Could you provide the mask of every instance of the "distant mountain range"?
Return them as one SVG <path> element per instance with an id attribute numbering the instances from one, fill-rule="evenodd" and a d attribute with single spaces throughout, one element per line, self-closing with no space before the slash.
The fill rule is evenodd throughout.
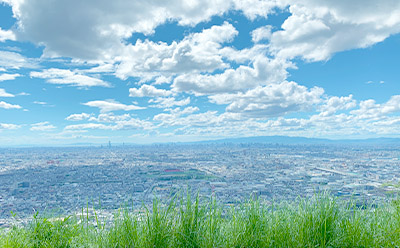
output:
<path id="1" fill-rule="evenodd" d="M 228 138 L 224 139 L 214 140 L 201 141 L 197 142 L 190 142 L 193 143 L 236 143 L 234 144 L 241 143 L 269 143 L 274 144 L 272 143 L 283 144 L 400 144 L 400 138 L 381 138 L 359 139 L 344 139 L 336 140 L 328 139 L 312 138 L 300 137 L 278 136 L 256 136 L 254 137 Z"/>

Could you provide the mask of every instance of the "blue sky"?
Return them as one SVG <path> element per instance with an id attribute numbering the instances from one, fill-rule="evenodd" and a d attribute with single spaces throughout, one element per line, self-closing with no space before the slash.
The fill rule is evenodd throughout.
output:
<path id="1" fill-rule="evenodd" d="M 280 135 L 338 139 L 382 137 L 400 137 L 400 92 L 397 60 L 400 56 L 400 2 L 393 0 L 374 1 L 370 0 L 341 1 L 289 0 L 169 1 L 88 1 L 0 0 L 0 146 L 17 145 L 57 145 L 79 143 L 141 143 L 191 141 L 232 137 L 268 135 Z"/>

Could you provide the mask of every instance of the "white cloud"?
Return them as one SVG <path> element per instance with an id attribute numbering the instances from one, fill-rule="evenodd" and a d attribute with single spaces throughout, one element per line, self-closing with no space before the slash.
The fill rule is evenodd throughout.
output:
<path id="1" fill-rule="evenodd" d="M 149 130 L 154 129 L 154 125 L 151 122 L 143 120 L 132 118 L 125 120 L 117 121 L 115 126 L 112 128 L 115 130 L 141 130 L 141 129 L 145 130 Z"/>
<path id="2" fill-rule="evenodd" d="M 0 50 L 0 67 L 16 69 L 25 68 L 34 68 L 36 67 L 36 63 L 34 60 L 26 58 L 20 54 L 15 52 L 5 51 Z"/>
<path id="3" fill-rule="evenodd" d="M 9 51 L 21 53 L 22 51 L 23 50 L 19 47 L 15 46 L 6 46 L 2 47 L 4 50 L 8 50 Z"/>
<path id="4" fill-rule="evenodd" d="M 225 58 L 230 61 L 234 62 L 237 64 L 244 64 L 248 65 L 251 62 L 255 61 L 258 57 L 262 56 L 266 56 L 266 54 L 268 50 L 268 46 L 264 44 L 254 44 L 252 47 L 239 50 L 235 49 L 236 48 L 226 46 L 221 49 L 220 50 L 220 54 Z M 291 63 L 286 63 L 289 64 Z"/>
<path id="5" fill-rule="evenodd" d="M 94 67 L 87 69 L 83 69 L 79 71 L 82 73 L 91 73 L 89 74 L 96 73 L 113 73 L 115 70 L 115 66 L 112 64 L 100 62 L 100 64 Z"/>
<path id="6" fill-rule="evenodd" d="M 371 99 L 363 101 L 361 101 L 359 105 L 359 109 L 354 110 L 350 112 L 350 113 L 354 115 L 359 119 L 368 119 L 377 120 L 381 119 L 386 116 L 391 114 L 400 112 L 400 95 L 394 95 L 385 103 L 381 104 L 377 104 L 375 100 Z"/>
<path id="7" fill-rule="evenodd" d="M 264 87 L 260 86 L 243 93 L 240 92 L 236 94 L 218 94 L 209 97 L 212 102 L 218 104 L 229 104 L 226 109 L 227 112 L 240 113 L 245 116 L 259 118 L 266 118 L 276 116 L 281 116 L 291 112 L 302 111 L 310 111 L 312 107 L 321 102 L 321 98 L 324 92 L 323 88 L 316 87 L 309 89 L 294 82 L 284 82 L 280 84 L 271 84 Z"/>
<path id="8" fill-rule="evenodd" d="M 114 111 L 122 110 L 127 111 L 144 109 L 145 108 L 134 105 L 126 105 L 118 102 L 114 100 L 97 100 L 95 101 L 90 101 L 86 103 L 84 103 L 82 104 L 88 106 L 92 107 L 96 107 L 99 108 L 101 113 L 109 112 Z"/>
<path id="9" fill-rule="evenodd" d="M 163 126 L 170 126 L 183 125 L 188 122 L 181 117 L 184 116 L 188 117 L 187 116 L 195 112 L 199 111 L 199 107 L 195 107 L 189 106 L 182 110 L 181 108 L 169 109 L 167 109 L 163 110 L 170 113 L 162 113 L 158 114 L 153 117 L 153 120 L 160 123 Z"/>
<path id="10" fill-rule="evenodd" d="M 251 66 L 240 65 L 237 69 L 226 69 L 223 73 L 211 75 L 197 74 L 183 74 L 175 78 L 172 87 L 174 91 L 183 92 L 190 92 L 198 95 L 224 93 L 243 91 L 254 88 L 260 85 L 266 85 L 270 83 L 282 82 L 286 79 L 287 73 L 286 69 L 293 65 L 283 60 L 271 59 L 260 55 L 255 58 Z"/>
<path id="11" fill-rule="evenodd" d="M 123 48 L 125 39 L 130 37 L 135 32 L 140 32 L 147 35 L 152 34 L 157 26 L 168 21 L 177 21 L 179 25 L 188 25 L 193 26 L 201 22 L 210 20 L 211 16 L 221 15 L 231 10 L 240 10 L 249 18 L 253 19 L 259 16 L 264 17 L 273 12 L 275 7 L 284 7 L 281 1 L 271 0 L 267 1 L 253 0 L 179 0 L 163 1 L 159 0 L 151 1 L 128 1 L 122 0 L 106 1 L 102 0 L 72 1 L 63 2 L 59 1 L 46 2 L 7 0 L 6 3 L 12 5 L 14 14 L 17 19 L 17 36 L 45 46 L 45 56 L 60 56 L 84 59 L 110 59 L 110 55 Z"/>
<path id="12" fill-rule="evenodd" d="M 184 106 L 190 104 L 190 97 L 187 97 L 186 99 L 178 100 L 177 100 L 173 97 L 165 98 L 158 97 L 158 98 L 149 100 L 149 103 L 157 103 L 153 105 L 150 105 L 150 107 L 161 108 L 169 108 L 175 106 Z"/>
<path id="13" fill-rule="evenodd" d="M 55 84 L 68 85 L 80 87 L 91 87 L 96 86 L 107 87 L 111 87 L 110 83 L 104 81 L 100 79 L 84 75 L 77 71 L 73 71 L 62 69 L 50 68 L 52 69 L 46 69 L 41 72 L 34 71 L 30 73 L 30 76 L 33 77 L 45 79 L 49 83 Z"/>
<path id="14" fill-rule="evenodd" d="M 400 112 L 400 95 L 394 95 L 383 105 L 382 109 L 382 113 L 385 114 L 389 114 L 397 112 Z"/>
<path id="15" fill-rule="evenodd" d="M 192 1 L 177 0 L 169 1 L 127 1 L 123 0 L 105 1 L 96 1 L 92 0 L 83 2 L 79 1 L 72 1 L 61 4 L 59 1 L 47 2 L 15 1 L 6 1 L 13 6 L 13 12 L 18 21 L 19 30 L 21 36 L 34 42 L 45 46 L 45 56 L 62 56 L 86 59 L 92 59 L 107 58 L 108 54 L 123 47 L 123 39 L 129 38 L 133 32 L 142 32 L 150 35 L 158 25 L 171 20 L 177 20 L 180 25 L 193 25 L 209 19 L 214 15 L 220 15 L 232 7 L 231 2 L 223 0 L 205 1 L 196 0 Z M 60 25 L 53 25 L 55 23 Z"/>
<path id="16" fill-rule="evenodd" d="M 154 116 L 153 119 L 154 121 L 161 122 L 162 125 L 169 126 L 208 126 L 213 123 L 217 114 L 217 111 L 208 111 L 206 112 L 197 114 L 193 114 L 182 117 L 182 113 L 162 113 Z"/>
<path id="17" fill-rule="evenodd" d="M 179 108 L 171 109 L 164 110 L 170 113 L 162 113 L 154 116 L 153 120 L 160 123 L 160 126 L 170 127 L 175 126 L 181 126 L 179 129 L 175 129 L 174 133 L 179 134 L 189 132 L 188 130 L 199 129 L 197 128 L 208 129 L 214 129 L 214 128 L 219 130 L 232 127 L 238 125 L 242 119 L 237 113 L 226 113 L 218 114 L 217 111 L 208 111 L 200 113 L 192 114 L 195 112 L 199 111 L 199 107 L 190 107 L 192 106 L 184 108 L 183 110 Z M 212 136 L 210 130 L 210 133 L 204 136 Z"/>
<path id="18" fill-rule="evenodd" d="M 129 91 L 130 94 L 128 95 L 131 97 L 162 97 L 169 96 L 173 93 L 170 91 L 162 89 L 158 89 L 151 85 L 145 85 L 147 84 L 143 85 L 139 88 L 130 88 Z"/>
<path id="19" fill-rule="evenodd" d="M 139 129 L 144 130 L 150 130 L 154 128 L 153 124 L 151 122 L 143 120 L 132 118 L 129 114 L 119 115 L 115 115 L 111 113 L 104 114 L 100 114 L 97 118 L 92 116 L 89 120 L 90 121 L 102 122 L 109 123 L 109 125 L 98 123 L 88 123 L 72 125 L 69 125 L 64 128 L 64 130 L 72 131 L 76 131 L 90 129 L 114 130 L 135 130 Z"/>
<path id="20" fill-rule="evenodd" d="M 169 113 L 178 114 L 180 117 L 180 115 L 184 115 L 191 114 L 200 110 L 198 109 L 200 108 L 196 107 L 190 106 L 183 109 L 183 110 L 180 108 L 179 107 L 174 109 L 167 109 L 165 110 L 171 112 Z"/>
<path id="21" fill-rule="evenodd" d="M 326 60 L 335 52 L 356 48 L 367 47 L 383 40 L 389 36 L 400 31 L 400 3 L 396 0 L 383 0 L 378 3 L 374 0 L 337 1 L 301 0 L 228 0 L 199 0 L 187 1 L 181 0 L 163 1 L 131 2 L 122 0 L 108 1 L 72 1 L 61 4 L 57 1 L 46 3 L 27 1 L 10 0 L 6 3 L 13 5 L 14 15 L 17 19 L 19 36 L 45 46 L 45 56 L 62 56 L 83 59 L 94 59 L 113 60 L 115 56 L 123 58 L 127 50 L 124 40 L 128 38 L 135 32 L 141 32 L 147 35 L 152 34 L 157 26 L 168 21 L 176 21 L 181 25 L 195 25 L 200 22 L 209 20 L 212 16 L 221 15 L 229 11 L 235 10 L 242 11 L 245 16 L 252 20 L 258 17 L 266 18 L 277 9 L 285 9 L 288 5 L 291 14 L 282 26 L 282 30 L 272 33 L 271 40 L 271 51 L 279 56 L 289 58 L 300 56 L 308 60 Z M 145 56 L 146 63 L 140 63 L 134 60 L 127 59 L 126 67 L 121 66 L 119 76 L 124 77 L 130 76 L 130 69 L 143 65 L 150 67 L 165 59 L 161 56 L 150 56 Z M 150 47 L 162 55 L 171 50 L 168 45 L 153 44 L 146 41 L 142 46 L 146 47 L 139 55 L 150 52 L 145 50 Z M 196 50 L 191 46 L 185 46 L 182 42 L 182 51 L 178 49 L 173 53 L 182 59 L 189 59 L 194 62 L 187 54 L 188 49 Z M 181 69 L 184 63 L 180 63 L 177 59 L 172 57 L 171 63 L 163 63 L 166 71 L 169 64 Z M 215 67 L 213 61 L 212 57 L 208 62 Z M 202 69 L 206 68 L 205 61 L 202 61 Z M 260 36 L 254 35 L 255 40 L 259 40 Z M 62 25 L 53 25 L 55 22 Z M 221 32 L 221 38 L 225 33 Z M 193 62 L 190 66 L 197 64 Z M 140 73 L 131 72 L 136 75 Z"/>
<path id="22" fill-rule="evenodd" d="M 140 77 L 147 81 L 156 77 L 158 80 L 160 75 L 167 79 L 171 74 L 186 72 L 211 72 L 217 69 L 222 69 L 228 67 L 219 52 L 222 43 L 231 41 L 239 32 L 230 24 L 226 22 L 222 25 L 218 26 L 216 25 L 199 33 L 191 34 L 187 36 L 180 42 L 173 42 L 169 45 L 162 42 L 157 43 L 147 40 L 143 41 L 139 40 L 133 45 L 126 46 L 122 55 L 116 59 L 121 62 L 117 67 L 116 75 L 121 78 L 124 79 L 130 76 L 135 77 Z"/>
<path id="23" fill-rule="evenodd" d="M 3 81 L 12 80 L 17 79 L 15 78 L 22 76 L 19 74 L 0 74 L 0 82 Z"/>
<path id="24" fill-rule="evenodd" d="M 0 101 L 0 108 L 7 109 L 20 109 L 23 108 L 19 105 L 16 105 L 12 104 L 2 101 Z"/>
<path id="25" fill-rule="evenodd" d="M 48 105 L 48 103 L 47 102 L 39 101 L 35 101 L 32 103 L 40 105 Z"/>
<path id="26" fill-rule="evenodd" d="M 71 121 L 80 121 L 88 119 L 91 117 L 91 114 L 83 113 L 79 114 L 72 114 L 65 118 L 66 120 Z"/>
<path id="27" fill-rule="evenodd" d="M 369 80 L 371 81 L 367 81 L 366 84 L 373 84 L 376 82 Z M 376 83 L 383 84 L 386 82 L 382 80 L 381 80 Z"/>
<path id="28" fill-rule="evenodd" d="M 31 94 L 26 92 L 22 92 L 17 94 L 19 96 L 28 96 Z"/>
<path id="29" fill-rule="evenodd" d="M 0 88 L 0 97 L 15 97 L 15 95 L 8 93 L 3 89 Z"/>
<path id="30" fill-rule="evenodd" d="M 1 123 L 0 124 L 0 131 L 3 130 L 7 129 L 10 130 L 16 129 L 20 128 L 20 125 L 13 124 Z"/>
<path id="31" fill-rule="evenodd" d="M 15 40 L 15 38 L 16 38 L 14 33 L 12 32 L 14 31 L 8 30 L 4 30 L 0 28 L 0 42 L 3 42 L 7 40 Z"/>
<path id="32" fill-rule="evenodd" d="M 271 38 L 272 32 L 272 26 L 270 25 L 265 25 L 267 26 L 263 26 L 256 29 L 251 32 L 252 40 L 252 41 L 256 43 L 263 40 L 268 40 Z"/>
<path id="33" fill-rule="evenodd" d="M 92 129 L 96 129 L 109 130 L 113 129 L 113 127 L 109 125 L 107 125 L 96 123 L 87 123 L 83 124 L 69 125 L 64 128 L 64 130 L 79 130 Z"/>
<path id="34" fill-rule="evenodd" d="M 253 20 L 258 17 L 267 17 L 269 14 L 274 13 L 274 9 L 279 8 L 283 8 L 287 5 L 284 1 L 278 0 L 266 0 L 268 1 L 262 0 L 233 0 L 234 5 L 234 9 L 239 10 L 241 10 L 249 19 Z"/>
<path id="35" fill-rule="evenodd" d="M 353 94 L 346 97 L 339 97 L 335 96 L 331 97 L 325 101 L 325 104 L 320 106 L 319 109 L 321 111 L 320 115 L 325 116 L 330 116 L 334 114 L 339 110 L 346 110 L 357 107 L 356 106 L 356 102 L 353 98 Z"/>
<path id="36" fill-rule="evenodd" d="M 156 78 L 155 77 L 155 81 L 154 84 L 159 85 L 159 84 L 170 83 L 172 79 L 172 77 L 167 77 L 162 75 L 160 76 Z"/>
<path id="37" fill-rule="evenodd" d="M 270 51 L 280 57 L 289 58 L 293 58 L 299 56 L 306 60 L 313 61 L 327 60 L 336 52 L 357 48 L 365 48 L 382 41 L 391 35 L 400 32 L 400 2 L 396 0 L 384 0 L 377 2 L 373 0 L 339 1 L 297 0 L 287 0 L 286 3 L 290 4 L 289 10 L 292 15 L 286 19 L 282 26 L 282 30 L 272 33 L 270 40 Z"/>
<path id="38" fill-rule="evenodd" d="M 90 117 L 89 121 L 103 122 L 108 123 L 112 123 L 120 121 L 125 121 L 131 119 L 131 115 L 130 114 L 116 115 L 112 114 L 114 113 L 102 113 L 104 114 L 100 114 L 96 117 Z"/>
<path id="39" fill-rule="evenodd" d="M 56 128 L 54 125 L 49 124 L 49 122 L 45 121 L 47 122 L 41 122 L 33 124 L 31 124 L 31 126 L 30 130 L 33 131 L 50 131 Z"/>

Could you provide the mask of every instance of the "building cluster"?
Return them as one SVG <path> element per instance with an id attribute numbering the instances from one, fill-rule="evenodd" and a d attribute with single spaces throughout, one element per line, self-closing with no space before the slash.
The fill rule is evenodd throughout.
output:
<path id="1" fill-rule="evenodd" d="M 38 148 L 0 149 L 0 226 L 5 225 L 10 218 L 12 211 L 22 216 L 32 215 L 33 211 L 46 212 L 71 212 L 78 211 L 87 205 L 104 209 L 113 209 L 126 206 L 135 208 L 149 204 L 156 198 L 161 200 L 168 199 L 176 193 L 184 193 L 188 190 L 203 197 L 214 197 L 224 204 L 232 204 L 256 196 L 265 201 L 291 200 L 299 196 L 309 197 L 318 192 L 328 190 L 331 194 L 342 197 L 354 197 L 364 200 L 378 200 L 397 193 L 400 170 L 400 146 L 307 145 L 249 144 L 211 144 L 189 145 L 170 144 L 168 145 L 104 147 Z"/>

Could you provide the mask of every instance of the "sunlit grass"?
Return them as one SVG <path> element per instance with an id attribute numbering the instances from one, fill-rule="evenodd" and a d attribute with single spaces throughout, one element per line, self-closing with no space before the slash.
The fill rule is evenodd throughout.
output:
<path id="1" fill-rule="evenodd" d="M 223 206 L 215 200 L 205 200 L 198 197 L 192 198 L 189 193 L 183 197 L 177 197 L 170 199 L 167 203 L 156 200 L 150 208 L 144 207 L 138 211 L 123 209 L 116 211 L 112 222 L 108 224 L 105 220 L 98 218 L 97 214 L 91 215 L 84 209 L 80 215 L 75 215 L 64 218 L 48 218 L 35 214 L 30 223 L 22 226 L 16 226 L 0 234 L 0 247 L 116 247 L 252 247 L 400 247 L 400 202 L 395 200 L 376 206 L 365 206 L 359 207 L 351 201 L 344 201 L 326 194 L 319 194 L 310 199 L 300 199 L 290 202 L 265 204 L 256 199 L 251 199 L 231 207 Z"/>

